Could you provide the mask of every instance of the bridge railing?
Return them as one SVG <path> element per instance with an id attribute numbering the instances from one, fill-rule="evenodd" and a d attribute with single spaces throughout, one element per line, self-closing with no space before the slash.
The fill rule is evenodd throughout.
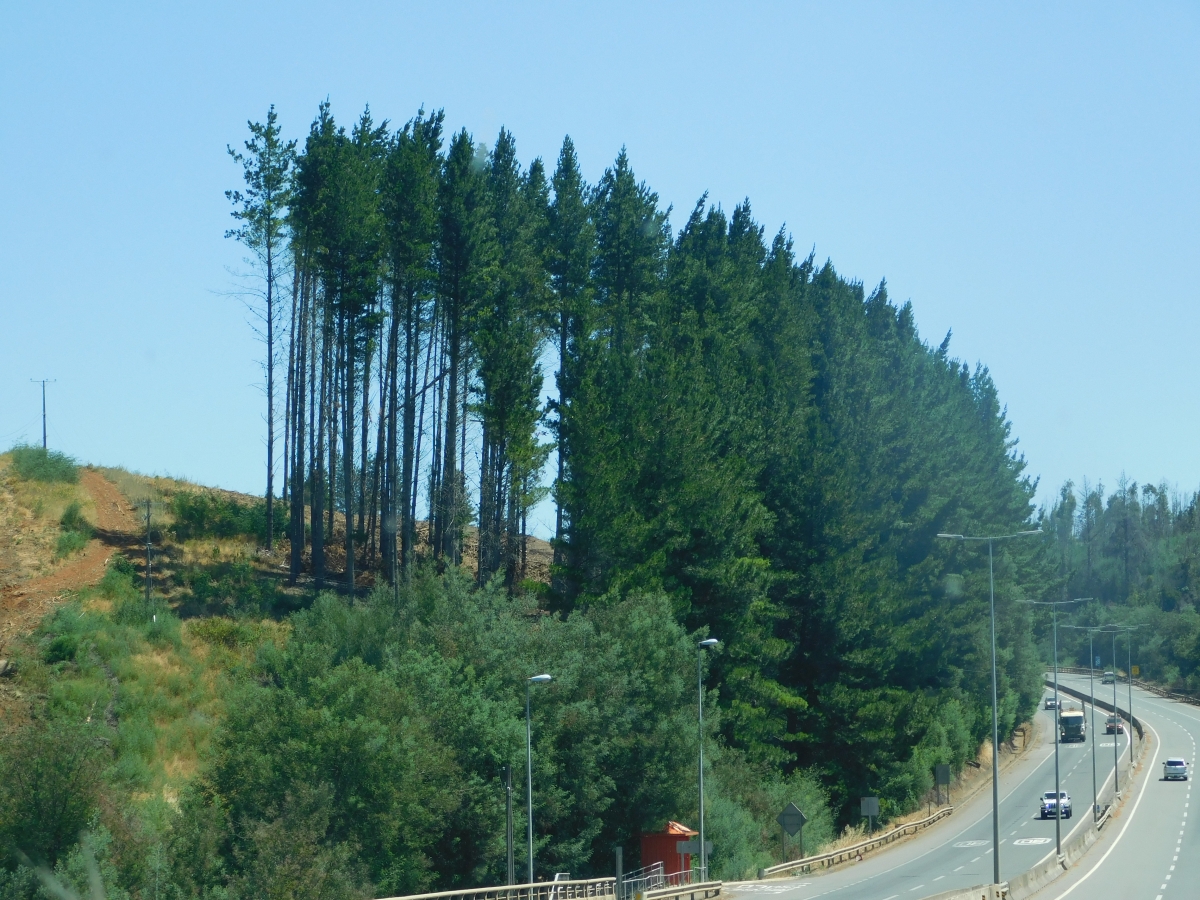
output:
<path id="1" fill-rule="evenodd" d="M 643 894 L 641 900 L 705 900 L 721 896 L 723 881 L 697 881 L 689 884 L 669 885 Z M 628 896 L 625 900 L 634 900 Z"/>
<path id="2" fill-rule="evenodd" d="M 388 898 L 383 900 L 583 900 L 587 898 L 616 898 L 616 882 L 614 877 L 600 879 L 570 880 L 447 891 Z"/>

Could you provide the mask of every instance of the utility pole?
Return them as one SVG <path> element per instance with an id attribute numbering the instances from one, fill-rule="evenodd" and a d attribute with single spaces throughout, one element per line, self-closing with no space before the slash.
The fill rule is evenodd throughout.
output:
<path id="1" fill-rule="evenodd" d="M 150 607 L 151 599 L 151 564 L 152 566 L 151 555 L 152 550 L 151 543 L 151 502 L 149 498 L 146 501 L 146 563 L 145 586 L 145 600 L 147 611 Z"/>
<path id="2" fill-rule="evenodd" d="M 47 426 L 46 403 L 46 383 L 55 383 L 55 379 L 30 379 L 31 383 L 41 383 L 42 402 L 43 450 L 47 450 Z"/>

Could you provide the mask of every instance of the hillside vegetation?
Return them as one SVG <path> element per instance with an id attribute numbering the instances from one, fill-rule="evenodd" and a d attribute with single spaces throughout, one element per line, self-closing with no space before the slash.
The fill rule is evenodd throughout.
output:
<path id="1" fill-rule="evenodd" d="M 555 677 L 533 691 L 533 802 L 538 873 L 607 874 L 618 842 L 635 862 L 637 833 L 696 818 L 696 641 L 712 634 L 722 643 L 701 657 L 706 698 L 707 824 L 714 874 L 737 878 L 778 859 L 776 813 L 790 800 L 806 810 L 809 849 L 857 822 L 858 797 L 878 794 L 885 820 L 918 807 L 931 789 L 935 764 L 973 761 L 991 731 L 987 547 L 937 539 L 937 533 L 996 534 L 1034 527 L 1033 491 L 990 375 L 921 340 L 912 309 L 795 253 L 785 232 L 768 238 L 745 202 L 728 214 L 701 199 L 677 231 L 624 152 L 593 186 L 585 183 L 568 139 L 553 170 L 518 162 L 514 136 L 503 130 L 490 150 L 424 111 L 398 130 L 363 115 L 348 133 L 323 104 L 302 148 L 284 141 L 274 115 L 250 128 L 234 232 L 261 266 L 268 365 L 268 486 L 281 459 L 283 500 L 252 501 L 174 484 L 141 483 L 158 515 L 156 581 L 147 602 L 137 556 L 115 557 L 101 585 L 81 592 L 26 642 L 16 675 L 27 694 L 29 723 L 9 733 L 17 754 L 46 753 L 46 790 L 73 797 L 54 836 L 22 830 L 31 810 L 0 797 L 0 827 L 28 855 L 82 885 L 91 851 L 114 888 L 139 897 L 358 897 L 501 882 L 504 876 L 504 776 L 510 766 L 517 798 L 523 795 L 524 683 L 539 671 Z M 996 546 L 1001 738 L 1031 713 L 1040 695 L 1040 658 L 1027 605 L 1058 590 L 1050 535 Z M 526 521 L 552 457 L 556 525 L 548 578 L 533 577 Z M 29 868 L 10 863 L 9 897 L 34 891 Z M 544 359 L 554 366 L 555 398 L 541 398 Z M 71 753 L 43 750 L 60 730 Z"/>

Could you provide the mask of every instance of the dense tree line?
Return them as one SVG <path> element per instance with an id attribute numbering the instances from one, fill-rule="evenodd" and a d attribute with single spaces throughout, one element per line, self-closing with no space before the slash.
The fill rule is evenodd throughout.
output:
<path id="1" fill-rule="evenodd" d="M 987 732 L 981 713 L 989 667 L 980 609 L 978 551 L 936 543 L 935 533 L 1006 530 L 1030 522 L 1032 491 L 990 377 L 920 339 L 911 309 L 796 254 L 785 232 L 768 239 L 745 202 L 728 215 L 701 199 L 675 234 L 655 192 L 638 180 L 624 151 L 593 186 L 585 182 L 569 137 L 549 178 L 540 160 L 519 164 L 513 135 L 503 129 L 490 151 L 463 130 L 446 137 L 443 113 L 421 113 L 395 131 L 364 113 L 348 132 L 323 104 L 294 160 L 273 119 L 258 127 L 261 169 L 293 171 L 282 221 L 292 264 L 285 403 L 292 577 L 308 566 L 318 583 L 359 584 L 365 572 L 402 582 L 423 557 L 445 568 L 462 562 L 465 529 L 477 526 L 476 581 L 521 582 L 526 513 L 537 500 L 548 450 L 538 426 L 548 425 L 557 455 L 555 565 L 544 607 L 562 613 L 627 590 L 662 591 L 687 628 L 709 627 L 726 642 L 717 665 L 729 744 L 786 767 L 817 767 L 839 798 L 880 791 L 903 807 L 922 793 L 935 755 L 960 765 Z M 1039 547 L 1002 550 L 1005 723 L 1009 728 L 1034 702 L 1038 664 L 1018 598 L 1043 574 Z M 555 365 L 556 396 L 542 401 L 543 359 Z M 340 527 L 339 570 L 329 541 Z"/>
<path id="2" fill-rule="evenodd" d="M 1200 692 L 1200 612 L 1200 493 L 1182 495 L 1166 484 L 1139 484 L 1122 475 L 1111 492 L 1100 482 L 1065 483 L 1045 514 L 1049 561 L 1061 594 L 1069 598 L 1093 598 L 1068 615 L 1069 623 L 1090 626 L 1110 624 L 1139 626 L 1132 639 L 1132 661 L 1140 666 L 1144 676 L 1178 689 Z M 1088 640 L 1081 632 L 1060 631 L 1063 658 L 1073 665 L 1088 665 Z M 1111 638 L 1097 639 L 1095 646 L 1104 668 L 1114 666 Z M 1116 665 L 1124 671 L 1130 661 L 1131 649 L 1123 636 L 1118 641 Z M 1044 657 L 1050 658 L 1049 633 L 1044 633 Z"/>
<path id="3" fill-rule="evenodd" d="M 184 896 L 256 895 L 318 882 L 327 896 L 495 881 L 501 871 L 498 780 L 503 766 L 519 762 L 520 686 L 533 671 L 557 667 L 554 702 L 540 705 L 536 824 L 541 857 L 578 875 L 608 872 L 611 846 L 671 816 L 692 817 L 695 639 L 711 633 L 723 643 L 711 657 L 714 866 L 732 876 L 763 861 L 776 807 L 790 798 L 829 812 L 828 829 L 855 822 L 858 796 L 877 793 L 888 817 L 915 807 L 931 788 L 934 764 L 965 765 L 991 732 L 987 548 L 937 539 L 937 533 L 996 534 L 1031 526 L 1033 491 L 990 375 L 921 340 L 912 310 L 796 252 L 784 230 L 769 237 L 745 201 L 728 213 L 701 198 L 678 229 L 624 152 L 590 185 L 567 138 L 551 172 L 538 160 L 519 163 L 514 135 L 503 129 L 490 149 L 424 110 L 398 129 L 364 114 L 347 131 L 323 103 L 303 143 L 285 141 L 274 115 L 250 129 L 235 231 L 262 264 L 269 366 L 281 369 L 283 469 L 290 575 L 340 590 L 294 616 L 284 645 L 263 646 L 250 671 L 236 673 L 221 728 L 190 795 L 164 832 L 175 885 Z M 996 563 L 1002 736 L 1031 713 L 1042 691 L 1028 600 L 1057 594 L 1052 537 L 998 545 Z M 543 495 L 543 468 L 556 453 L 554 563 L 548 587 L 525 581 L 526 516 Z M 263 539 L 272 547 L 275 516 L 268 496 Z M 474 568 L 464 566 L 469 528 L 477 534 Z M 556 388 L 542 397 L 547 369 Z"/>

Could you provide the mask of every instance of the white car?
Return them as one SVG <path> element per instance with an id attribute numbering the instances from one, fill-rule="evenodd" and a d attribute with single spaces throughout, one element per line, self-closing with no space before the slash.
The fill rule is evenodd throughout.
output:
<path id="1" fill-rule="evenodd" d="M 1171 780 L 1175 779 L 1188 780 L 1188 765 L 1186 759 L 1175 757 L 1166 759 L 1163 765 L 1163 780 Z"/>
<path id="2" fill-rule="evenodd" d="M 1057 817 L 1056 808 L 1057 800 L 1055 791 L 1051 790 L 1044 793 L 1041 803 L 1040 814 L 1041 819 L 1053 818 Z M 1071 818 L 1072 811 L 1070 795 L 1066 792 L 1061 790 L 1057 795 L 1062 801 L 1061 817 L 1067 819 Z"/>

